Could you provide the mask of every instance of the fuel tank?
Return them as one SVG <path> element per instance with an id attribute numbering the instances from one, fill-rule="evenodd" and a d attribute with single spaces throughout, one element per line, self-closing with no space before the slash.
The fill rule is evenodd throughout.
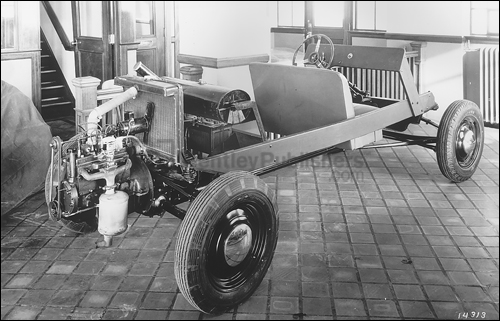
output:
<path id="1" fill-rule="evenodd" d="M 218 121 L 226 123 L 239 123 L 245 120 L 251 110 L 234 110 L 234 103 L 246 101 L 250 100 L 250 96 L 245 91 L 237 89 L 236 90 L 214 85 L 204 84 L 188 81 L 182 81 L 181 85 L 183 86 L 184 94 L 184 109 L 185 113 Z"/>
<path id="2" fill-rule="evenodd" d="M 182 87 L 183 97 L 184 113 L 213 120 L 220 122 L 232 124 L 243 122 L 252 111 L 249 109 L 237 110 L 234 104 L 249 101 L 250 97 L 245 91 L 237 89 L 231 89 L 220 86 L 212 85 L 204 83 L 169 77 L 160 77 L 153 72 L 141 62 L 136 62 L 134 69 L 140 77 L 134 76 L 120 79 L 128 83 L 135 86 L 149 82 L 161 82 L 178 85 Z M 124 85 L 119 83 L 115 80 L 115 84 Z"/>

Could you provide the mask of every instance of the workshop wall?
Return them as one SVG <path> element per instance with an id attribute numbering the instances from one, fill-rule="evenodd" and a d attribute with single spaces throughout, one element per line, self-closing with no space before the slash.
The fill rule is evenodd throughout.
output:
<path id="1" fill-rule="evenodd" d="M 387 20 L 387 33 L 401 33 L 460 36 L 469 34 L 469 8 L 464 5 L 464 1 L 396 1 L 387 6 L 387 16 L 392 18 Z M 429 117 L 435 120 L 440 120 L 445 109 L 455 100 L 463 98 L 463 75 L 462 58 L 464 54 L 464 48 L 461 44 L 428 42 L 423 52 L 422 76 L 421 80 L 422 86 L 422 91 L 431 91 L 440 107 L 438 111 L 427 113 Z"/>
<path id="2" fill-rule="evenodd" d="M 377 3 L 377 27 L 390 33 L 424 35 L 460 36 L 469 34 L 469 8 L 464 1 L 382 1 Z M 445 110 L 453 101 L 463 98 L 463 72 L 462 59 L 466 49 L 462 44 L 439 42 L 427 42 L 423 50 L 421 76 L 421 92 L 431 91 L 440 107 L 438 111 L 434 111 L 426 114 L 430 118 L 439 122 Z M 353 38 L 353 44 L 360 45 L 398 47 L 408 47 L 412 41 L 358 38 Z"/>
<path id="3" fill-rule="evenodd" d="M 274 39 L 269 29 L 276 26 L 276 1 L 227 2 L 223 1 L 181 1 L 177 3 L 179 10 L 178 14 L 179 30 L 179 53 L 216 58 L 232 58 L 251 55 L 266 54 L 271 55 Z M 377 28 L 392 33 L 459 36 L 468 35 L 469 21 L 468 6 L 466 1 L 377 1 Z M 463 98 L 463 83 L 462 60 L 465 49 L 463 45 L 455 43 L 428 42 L 424 50 L 422 76 L 422 90 L 433 92 L 441 108 L 436 112 L 429 113 L 429 117 L 439 120 L 445 109 L 452 101 Z M 203 79 L 208 82 L 232 88 L 240 88 L 253 95 L 248 67 L 241 66 L 218 69 L 204 67 Z M 46 15 L 45 10 L 40 10 L 42 27 L 69 84 L 75 76 L 74 59 L 73 52 L 65 51 Z M 68 35 L 72 35 L 71 6 L 69 1 L 50 1 Z M 359 38 L 353 38 L 353 44 L 376 46 L 408 46 L 411 41 Z"/>
<path id="4" fill-rule="evenodd" d="M 270 55 L 271 33 L 270 35 L 271 19 L 276 16 L 271 14 L 271 3 L 264 1 L 240 1 L 236 2 L 220 1 L 182 1 L 178 3 L 179 31 L 180 42 L 179 51 L 182 54 L 211 58 L 235 58 L 246 56 L 265 54 Z M 247 91 L 252 97 L 253 93 L 249 71 L 247 66 L 234 67 L 218 69 L 204 67 L 203 80 L 210 83 L 233 88 L 237 88 Z"/>
<path id="5" fill-rule="evenodd" d="M 468 35 L 469 18 L 469 11 L 466 1 L 383 1 L 387 4 L 381 7 L 377 6 L 377 11 L 384 10 L 386 19 L 386 32 L 393 33 L 427 34 L 432 35 Z"/>

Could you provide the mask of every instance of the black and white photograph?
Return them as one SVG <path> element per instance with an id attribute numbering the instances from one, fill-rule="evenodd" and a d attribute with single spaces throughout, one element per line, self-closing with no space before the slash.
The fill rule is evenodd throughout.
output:
<path id="1" fill-rule="evenodd" d="M 499 1 L 1 1 L 1 320 L 499 320 Z"/>

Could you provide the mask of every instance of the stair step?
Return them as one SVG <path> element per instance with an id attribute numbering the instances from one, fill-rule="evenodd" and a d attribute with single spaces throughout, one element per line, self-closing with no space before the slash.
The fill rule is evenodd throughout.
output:
<path id="1" fill-rule="evenodd" d="M 55 101 L 59 100 L 63 100 L 63 97 L 50 97 L 52 98 L 48 98 L 42 99 L 42 103 L 45 102 Z"/>
<path id="2" fill-rule="evenodd" d="M 44 81 L 46 82 L 41 82 L 41 85 L 44 86 L 52 84 L 56 84 L 58 82 L 54 81 Z"/>
<path id="3" fill-rule="evenodd" d="M 54 73 L 57 71 L 55 70 L 45 70 L 40 72 L 43 74 Z"/>
<path id="4" fill-rule="evenodd" d="M 41 89 L 44 90 L 48 90 L 55 89 L 64 88 L 64 86 L 62 85 L 52 85 L 54 86 L 49 86 L 43 87 L 43 85 Z"/>
<path id="5" fill-rule="evenodd" d="M 41 58 L 49 58 L 50 56 L 51 55 L 47 55 L 43 54 L 42 56 L 41 54 Z"/>
<path id="6" fill-rule="evenodd" d="M 42 103 L 42 108 L 45 108 L 55 106 L 70 105 L 71 103 L 72 102 L 64 101 L 59 101 L 61 102 L 57 102 L 45 104 Z"/>

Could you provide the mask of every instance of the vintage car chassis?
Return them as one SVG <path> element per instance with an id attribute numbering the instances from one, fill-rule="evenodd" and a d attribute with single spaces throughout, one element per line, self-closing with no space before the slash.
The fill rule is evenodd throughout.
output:
<path id="1" fill-rule="evenodd" d="M 131 78 L 117 77 L 116 82 L 128 90 L 95 109 L 98 118 L 136 96 L 138 100 L 151 82 L 160 85 L 159 95 L 175 98 L 175 137 L 169 137 L 177 152 L 162 157 L 162 151 L 147 146 L 147 139 L 154 115 L 151 103 L 143 117 L 135 118 L 133 123 L 123 121 L 109 131 L 103 129 L 100 135 L 93 135 L 97 128 L 95 124 L 83 134 L 65 143 L 55 136 L 52 142 L 52 163 L 47 173 L 46 198 L 50 217 L 73 231 L 85 234 L 98 230 L 106 239 L 97 246 L 111 246 L 111 236 L 126 232 L 128 213 L 135 211 L 148 216 L 170 213 L 181 219 L 175 251 L 175 275 L 180 291 L 194 307 L 206 313 L 220 313 L 237 305 L 249 298 L 260 284 L 270 265 L 278 239 L 278 207 L 275 192 L 258 176 L 285 166 L 325 153 L 342 150 L 345 142 L 382 130 L 385 138 L 398 141 L 394 143 L 368 144 L 362 148 L 391 147 L 416 144 L 435 151 L 440 169 L 447 178 L 454 182 L 461 182 L 471 177 L 478 165 L 482 152 L 484 138 L 482 117 L 475 103 L 458 99 L 447 108 L 439 125 L 423 117 L 424 113 L 438 108 L 431 92 L 418 93 L 402 48 L 381 48 L 337 45 L 329 62 L 321 58 L 320 45 L 308 54 L 308 62 L 320 68 L 335 66 L 365 68 L 397 72 L 405 89 L 407 100 L 371 97 L 371 102 L 379 107 L 346 119 L 298 132 L 290 132 L 294 125 L 288 126 L 286 134 L 274 139 L 266 138 L 264 127 L 269 116 L 261 116 L 259 102 L 246 101 L 232 104 L 234 110 L 252 110 L 263 141 L 201 157 L 190 154 L 183 142 L 186 120 L 183 121 L 185 93 L 193 83 L 177 79 L 157 76 L 141 64 L 136 65 L 136 71 L 141 77 Z M 438 128 L 437 137 L 418 136 L 401 133 L 410 124 L 424 122 Z M 306 72 L 304 67 L 288 66 L 283 72 Z M 317 72 L 318 77 L 328 77 L 334 71 Z M 274 113 L 285 112 L 288 106 L 279 105 Z M 251 65 L 250 68 L 275 68 L 267 65 Z M 142 140 L 135 137 L 134 133 L 145 133 Z M 186 210 L 177 205 L 190 202 Z M 319 44 L 324 35 L 316 35 Z M 345 84 L 341 76 L 335 76 L 340 81 Z M 275 76 L 281 68 L 272 71 Z M 319 90 L 328 90 L 328 84 Z"/>

